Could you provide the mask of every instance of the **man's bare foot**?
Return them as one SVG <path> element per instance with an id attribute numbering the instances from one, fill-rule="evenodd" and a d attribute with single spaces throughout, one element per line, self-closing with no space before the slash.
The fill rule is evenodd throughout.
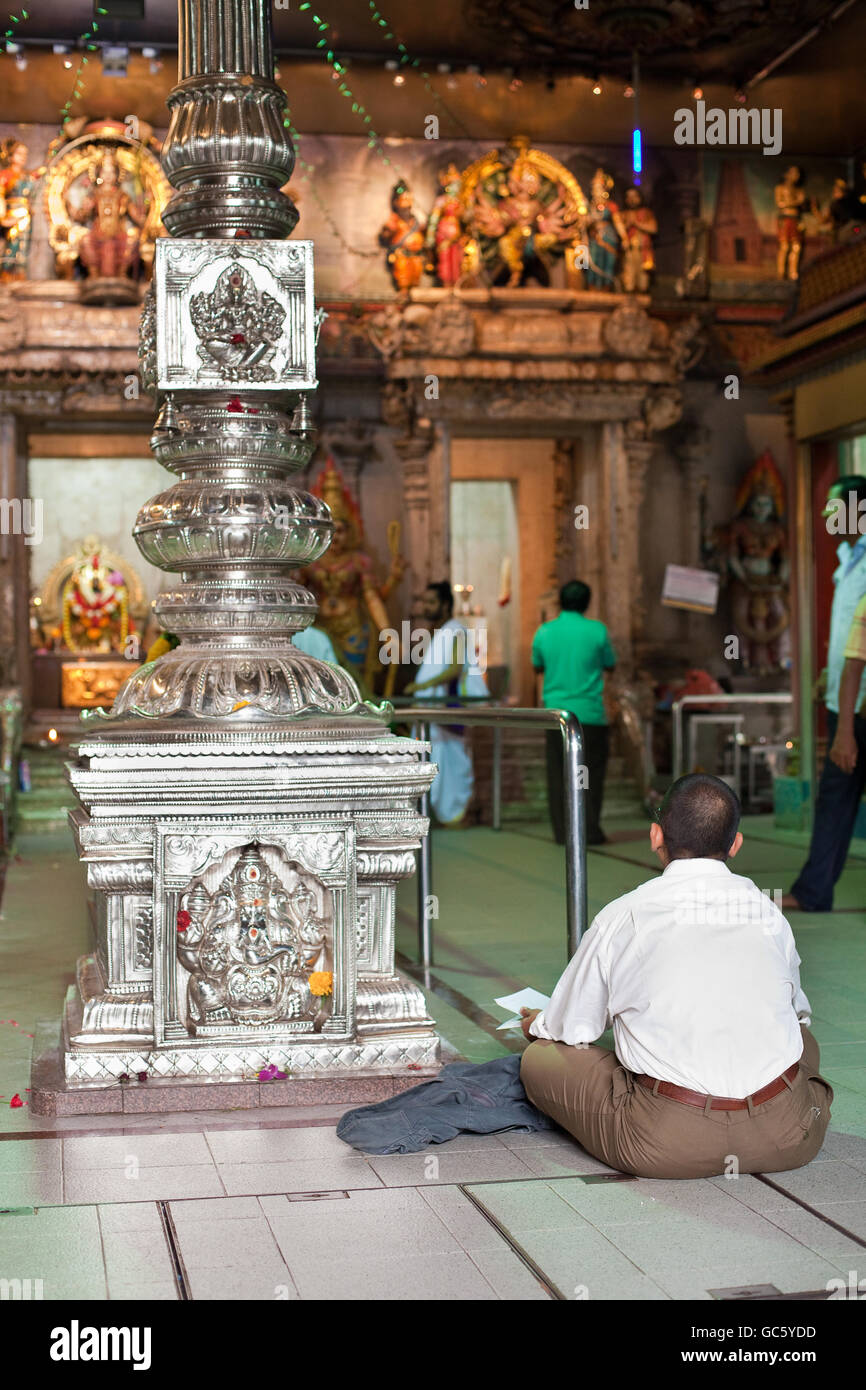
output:
<path id="1" fill-rule="evenodd" d="M 805 911 L 800 903 L 792 893 L 783 894 L 781 906 L 783 912 L 788 911 Z"/>

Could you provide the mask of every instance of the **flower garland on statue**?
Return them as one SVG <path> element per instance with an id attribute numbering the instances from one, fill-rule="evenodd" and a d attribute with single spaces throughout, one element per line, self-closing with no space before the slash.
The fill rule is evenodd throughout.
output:
<path id="1" fill-rule="evenodd" d="M 88 595 L 83 592 L 78 578 L 74 574 L 66 583 L 63 590 L 63 607 L 62 628 L 65 645 L 71 650 L 77 650 L 76 636 L 73 630 L 73 621 L 77 622 L 85 637 L 92 643 L 99 641 L 119 613 L 120 623 L 120 649 L 125 648 L 129 630 L 128 592 L 122 576 L 118 571 L 112 571 L 107 578 L 112 587 L 108 592 Z M 94 557 L 94 569 L 97 564 L 98 557 Z"/>

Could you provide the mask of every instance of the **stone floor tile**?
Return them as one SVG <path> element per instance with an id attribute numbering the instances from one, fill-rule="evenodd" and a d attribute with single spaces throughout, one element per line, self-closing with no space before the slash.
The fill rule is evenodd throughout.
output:
<path id="1" fill-rule="evenodd" d="M 103 1231 L 103 1249 L 108 1280 L 128 1284 L 137 1281 L 173 1281 L 174 1275 L 171 1257 L 164 1231 L 140 1230 L 127 1230 Z"/>
<path id="2" fill-rule="evenodd" d="M 126 1301 L 140 1304 L 158 1301 L 179 1301 L 178 1286 L 174 1280 L 136 1280 L 130 1283 L 125 1283 L 109 1279 L 108 1296 L 111 1301 Z"/>
<path id="3" fill-rule="evenodd" d="M 515 1228 L 560 1230 L 566 1225 L 577 1231 L 588 1225 L 579 1214 L 543 1180 L 534 1180 L 488 1184 L 484 1183 L 467 1185 L 472 1194 L 497 1221 L 510 1230 Z"/>
<path id="4" fill-rule="evenodd" d="M 430 1182 L 439 1182 L 449 1184 L 489 1181 L 496 1182 L 512 1178 L 523 1178 L 529 1176 L 531 1170 L 516 1153 L 502 1147 L 481 1153 L 477 1151 L 449 1154 L 443 1150 L 423 1154 L 370 1157 L 369 1164 L 387 1186 L 420 1186 Z"/>
<path id="5" fill-rule="evenodd" d="M 0 1210 L 8 1207 L 57 1205 L 63 1201 L 61 1170 L 57 1169 L 32 1172 L 17 1171 L 0 1173 Z"/>
<path id="6" fill-rule="evenodd" d="M 64 1173 L 64 1201 L 69 1204 L 127 1202 L 133 1199 L 148 1202 L 188 1197 L 224 1196 L 224 1189 L 214 1165 L 199 1164 L 194 1166 L 174 1166 L 141 1168 L 137 1179 L 127 1178 L 122 1167 L 104 1170 L 82 1169 Z"/>
<path id="7" fill-rule="evenodd" d="M 810 1213 L 790 1203 L 787 1209 L 774 1210 L 766 1219 L 789 1234 L 813 1252 L 835 1262 L 840 1257 L 847 1259 L 851 1256 L 856 1256 L 862 1264 L 866 1255 L 863 1246 Z M 864 1229 L 856 1229 L 864 1224 L 863 1213 L 854 1212 L 852 1221 L 850 1208 L 866 1207 L 866 1202 L 846 1204 L 844 1210 L 835 1206 L 833 1219 L 838 1221 L 841 1213 L 846 1218 L 840 1222 L 855 1234 L 864 1235 Z"/>
<path id="8" fill-rule="evenodd" d="M 462 1251 L 382 1258 L 371 1253 L 349 1261 L 332 1259 L 292 1260 L 290 1266 L 293 1278 L 302 1299 L 337 1301 L 491 1301 L 498 1298 L 493 1288 L 470 1257 Z"/>
<path id="9" fill-rule="evenodd" d="M 811 1164 L 803 1169 L 778 1173 L 774 1173 L 768 1170 L 766 1175 L 786 1191 L 823 1210 L 825 1206 L 862 1200 L 866 1195 L 866 1179 L 862 1171 L 841 1160 L 830 1160 L 817 1164 Z"/>
<path id="10" fill-rule="evenodd" d="M 457 1186 L 434 1185 L 415 1189 L 453 1235 L 462 1248 L 476 1252 L 501 1250 L 506 1247 L 503 1238 L 496 1228 Z M 394 1193 L 405 1189 L 388 1189 Z"/>
<path id="11" fill-rule="evenodd" d="M 273 1307 L 283 1301 L 298 1301 L 299 1295 L 290 1274 L 271 1269 L 253 1270 L 231 1266 L 220 1268 L 197 1268 L 189 1272 L 188 1285 L 193 1298 L 202 1301 L 248 1301 L 262 1303 Z"/>
<path id="12" fill-rule="evenodd" d="M 292 1269 L 297 1260 L 313 1262 L 327 1251 L 327 1259 L 351 1261 L 370 1255 L 381 1259 L 454 1252 L 461 1247 L 448 1227 L 415 1189 L 380 1189 L 373 1191 L 351 1193 L 348 1199 L 338 1198 L 313 1202 L 288 1202 L 268 1215 L 268 1220 L 285 1259 Z"/>
<path id="13" fill-rule="evenodd" d="M 178 1199 L 171 1202 L 170 1208 L 172 1219 L 177 1227 L 194 1224 L 218 1222 L 248 1218 L 260 1217 L 261 1211 L 256 1196 L 222 1197 L 199 1199 Z"/>
<path id="14" fill-rule="evenodd" d="M 608 1174 L 614 1171 L 576 1146 L 571 1150 L 557 1146 L 545 1146 L 543 1147 L 522 1147 L 515 1151 L 534 1175 L 547 1179 L 556 1179 L 566 1177 L 572 1174 Z"/>
<path id="15" fill-rule="evenodd" d="M 487 1247 L 466 1251 L 499 1298 L 506 1301 L 551 1301 L 553 1295 L 540 1281 L 529 1267 L 500 1239 L 500 1249 L 496 1250 Z"/>
<path id="16" fill-rule="evenodd" d="M 241 1218 L 228 1222 L 182 1224 L 176 1228 L 182 1258 L 187 1269 L 233 1267 L 251 1269 L 278 1266 L 282 1264 L 277 1243 L 263 1214 L 259 1212 L 255 1218 Z"/>
<path id="17" fill-rule="evenodd" d="M 0 1174 L 18 1172 L 28 1172 L 60 1169 L 62 1160 L 62 1147 L 59 1139 L 35 1139 L 31 1140 L 13 1140 L 0 1143 Z"/>
<path id="18" fill-rule="evenodd" d="M 335 1159 L 351 1155 L 354 1151 L 337 1139 L 335 1129 L 329 1126 L 322 1127 L 274 1129 L 207 1131 L 206 1137 L 212 1157 L 220 1164 L 287 1162 L 324 1158 Z"/>
<path id="19" fill-rule="evenodd" d="M 831 1130 L 826 1136 L 824 1145 L 821 1151 L 821 1155 L 842 1160 L 861 1171 L 866 1173 L 866 1138 L 855 1135 L 838 1132 Z"/>
<path id="20" fill-rule="evenodd" d="M 349 1157 L 341 1159 L 266 1163 L 220 1164 L 218 1171 L 228 1195 L 287 1193 L 382 1187 L 382 1182 L 377 1173 L 361 1157 Z"/>
<path id="21" fill-rule="evenodd" d="M 212 1159 L 204 1136 L 200 1134 L 136 1134 L 119 1136 L 65 1137 L 63 1141 L 65 1171 L 96 1169 L 124 1168 L 134 1161 L 141 1167 L 208 1164 Z"/>
<path id="22" fill-rule="evenodd" d="M 163 1225 L 159 1210 L 154 1202 L 143 1202 L 116 1203 L 98 1207 L 100 1224 L 103 1233 L 124 1232 L 139 1232 L 162 1233 Z M 67 1208 L 67 1210 L 80 1210 L 80 1208 Z"/>
<path id="23" fill-rule="evenodd" d="M 662 1300 L 667 1296 L 648 1272 L 636 1267 L 632 1260 L 602 1235 L 578 1217 L 579 1225 L 568 1225 L 563 1229 L 511 1228 L 510 1236 L 535 1263 L 566 1299 L 579 1301 L 655 1299 Z"/>

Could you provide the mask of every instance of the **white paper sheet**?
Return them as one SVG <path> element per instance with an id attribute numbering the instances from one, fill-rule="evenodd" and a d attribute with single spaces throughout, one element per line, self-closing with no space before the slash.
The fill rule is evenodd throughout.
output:
<path id="1" fill-rule="evenodd" d="M 497 998 L 494 1002 L 501 1007 L 514 1011 L 522 1008 L 537 1009 L 543 1009 L 549 1001 L 549 997 L 530 987 L 527 987 L 510 995 Z M 522 1019 L 518 1016 L 508 1019 L 497 1027 L 497 1032 L 521 1025 Z"/>

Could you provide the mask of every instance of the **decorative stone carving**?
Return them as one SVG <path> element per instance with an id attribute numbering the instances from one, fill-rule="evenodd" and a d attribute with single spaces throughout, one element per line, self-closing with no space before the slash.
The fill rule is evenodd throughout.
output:
<path id="1" fill-rule="evenodd" d="M 644 407 L 644 416 L 649 429 L 653 431 L 659 431 L 667 429 L 678 422 L 682 416 L 683 405 L 681 393 L 673 389 L 665 389 L 652 393 L 646 400 Z"/>
<path id="2" fill-rule="evenodd" d="M 605 322 L 603 332 L 604 340 L 609 350 L 618 356 L 629 358 L 640 358 L 646 356 L 650 348 L 653 332 L 651 320 L 644 310 L 637 304 L 632 301 L 617 307 Z"/>

